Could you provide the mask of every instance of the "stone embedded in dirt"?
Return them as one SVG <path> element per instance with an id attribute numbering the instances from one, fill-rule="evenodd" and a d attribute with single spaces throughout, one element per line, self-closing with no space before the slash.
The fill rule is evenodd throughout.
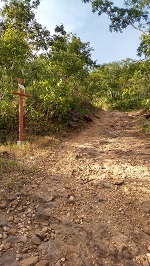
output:
<path id="1" fill-rule="evenodd" d="M 36 214 L 39 219 L 45 220 L 49 220 L 51 218 L 51 214 L 46 212 L 44 208 L 40 206 L 39 205 L 36 209 Z"/>
<path id="2" fill-rule="evenodd" d="M 120 185 L 124 184 L 124 180 L 122 178 L 121 180 L 117 180 L 113 183 L 116 185 Z"/>
<path id="3" fill-rule="evenodd" d="M 54 202 L 48 201 L 50 202 L 48 202 L 44 205 L 46 209 L 47 208 L 53 208 L 57 207 L 56 203 Z"/>
<path id="4" fill-rule="evenodd" d="M 19 262 L 17 261 L 16 260 L 15 255 L 12 251 L 8 251 L 6 252 L 5 252 L 1 255 L 0 260 L 0 266 L 19 266 Z"/>
<path id="5" fill-rule="evenodd" d="M 126 246 L 122 251 L 122 252 L 121 256 L 125 259 L 130 260 L 132 260 L 132 256 L 130 252 Z"/>
<path id="6" fill-rule="evenodd" d="M 63 217 L 60 221 L 62 225 L 67 226 L 71 226 L 71 221 Z"/>
<path id="7" fill-rule="evenodd" d="M 14 218 L 15 217 L 12 216 L 8 217 L 8 222 L 13 222 Z"/>
<path id="8" fill-rule="evenodd" d="M 0 248 L 2 251 L 5 251 L 11 248 L 12 244 L 11 246 L 11 243 L 3 243 Z"/>
<path id="9" fill-rule="evenodd" d="M 68 203 L 75 203 L 75 197 L 74 196 L 70 196 L 68 199 Z"/>
<path id="10" fill-rule="evenodd" d="M 7 202 L 5 200 L 1 200 L 0 205 L 0 209 L 5 209 L 7 206 Z"/>
<path id="11" fill-rule="evenodd" d="M 3 229 L 5 232 L 9 232 L 10 230 L 9 226 L 4 226 Z"/>
<path id="12" fill-rule="evenodd" d="M 43 241 L 45 237 L 48 236 L 49 231 L 48 227 L 44 226 L 42 229 L 42 232 L 41 230 L 40 235 L 43 239 Z"/>
<path id="13" fill-rule="evenodd" d="M 150 246 L 148 246 L 147 250 L 150 252 Z"/>
<path id="14" fill-rule="evenodd" d="M 109 199 L 99 197 L 98 200 L 98 202 L 107 202 L 108 200 Z"/>
<path id="15" fill-rule="evenodd" d="M 11 206 L 16 207 L 18 205 L 18 201 L 17 200 L 13 200 L 11 203 Z"/>
<path id="16" fill-rule="evenodd" d="M 5 243 L 9 243 L 14 246 L 16 243 L 20 243 L 21 242 L 26 243 L 27 241 L 27 237 L 25 236 L 19 236 L 21 237 L 15 236 L 10 236 L 6 238 L 3 242 L 5 245 Z"/>
<path id="17" fill-rule="evenodd" d="M 15 228 L 11 228 L 9 232 L 9 234 L 14 235 L 16 234 L 17 230 Z"/>
<path id="18" fill-rule="evenodd" d="M 35 266 L 49 266 L 49 262 L 46 260 L 41 260 L 43 261 L 39 261 Z"/>
<path id="19" fill-rule="evenodd" d="M 58 263 L 55 264 L 55 266 L 61 266 L 62 265 L 60 260 L 56 262 Z"/>
<path id="20" fill-rule="evenodd" d="M 20 254 L 16 254 L 16 261 L 20 261 L 22 259 L 22 255 Z"/>
<path id="21" fill-rule="evenodd" d="M 111 183 L 107 182 L 102 182 L 102 187 L 105 188 L 111 188 L 112 187 Z"/>
<path id="22" fill-rule="evenodd" d="M 35 257 L 30 257 L 26 259 L 20 261 L 20 262 L 19 266 L 33 266 L 37 264 L 39 259 L 38 256 L 33 256 Z"/>
<path id="23" fill-rule="evenodd" d="M 40 245 L 42 241 L 41 240 L 38 236 L 34 235 L 36 236 L 34 236 L 31 238 L 31 242 L 36 245 Z"/>
<path id="24" fill-rule="evenodd" d="M 58 196 L 59 195 L 55 194 L 53 195 L 48 198 L 48 203 L 50 201 L 54 201 Z"/>
<path id="25" fill-rule="evenodd" d="M 48 200 L 40 194 L 36 193 L 35 193 L 34 197 L 36 197 L 34 198 L 42 202 L 46 203 Z"/>
<path id="26" fill-rule="evenodd" d="M 61 262 L 65 262 L 66 260 L 66 258 L 64 256 L 62 259 L 61 257 Z"/>
<path id="27" fill-rule="evenodd" d="M 48 252 L 47 250 L 48 256 L 51 260 L 52 259 L 60 260 L 62 257 L 66 257 L 64 255 L 66 254 L 64 254 L 66 251 L 67 247 L 65 243 L 60 239 L 56 239 L 54 240 L 50 242 L 49 241 Z"/>

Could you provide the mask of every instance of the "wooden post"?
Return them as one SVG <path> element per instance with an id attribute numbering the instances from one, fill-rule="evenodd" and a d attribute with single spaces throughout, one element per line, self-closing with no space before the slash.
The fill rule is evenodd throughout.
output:
<path id="1" fill-rule="evenodd" d="M 19 101 L 19 141 L 23 141 L 23 100 L 22 93 L 22 89 L 20 85 L 22 85 L 22 81 L 19 77 L 18 81 L 18 85 Z"/>
<path id="2" fill-rule="evenodd" d="M 22 85 L 22 81 L 20 77 L 18 80 L 18 92 L 13 92 L 11 93 L 19 96 L 19 141 L 16 143 L 21 144 L 23 141 L 23 111 L 24 113 L 23 108 L 23 96 L 28 97 L 29 97 L 31 96 L 22 92 L 22 88 L 25 88 Z"/>

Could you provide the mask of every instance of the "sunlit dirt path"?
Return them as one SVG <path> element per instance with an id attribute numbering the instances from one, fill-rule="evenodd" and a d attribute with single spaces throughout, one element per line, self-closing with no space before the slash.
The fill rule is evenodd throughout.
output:
<path id="1" fill-rule="evenodd" d="M 17 234 L 27 238 L 19 246 L 14 244 L 6 253 L 2 253 L 2 259 L 0 259 L 0 266 L 6 266 L 10 264 L 4 263 L 7 257 L 8 252 L 15 254 L 19 254 L 20 258 L 11 265 L 16 266 L 29 265 L 24 263 L 25 258 L 34 256 L 36 262 L 32 265 L 43 266 L 93 266 L 146 266 L 150 265 L 150 138 L 143 133 L 139 127 L 141 116 L 140 112 L 110 112 L 100 111 L 92 116 L 92 122 L 88 123 L 87 127 L 79 132 L 75 131 L 66 137 L 58 140 L 53 146 L 50 140 L 41 150 L 36 159 L 37 168 L 36 173 L 26 177 L 26 183 L 23 184 L 25 192 L 21 192 L 16 205 L 11 205 L 10 209 L 7 209 L 7 213 L 12 212 L 17 230 Z M 14 213 L 12 206 L 16 206 Z M 45 259 L 45 264 L 40 263 Z"/>
<path id="2" fill-rule="evenodd" d="M 56 193 L 55 208 L 49 208 L 52 213 L 59 221 L 59 223 L 54 222 L 54 227 L 58 233 L 60 242 L 65 240 L 66 258 L 66 265 L 145 265 L 150 265 L 149 249 L 150 243 L 150 155 L 150 139 L 142 133 L 139 127 L 140 113 L 114 112 L 109 112 L 101 111 L 93 117 L 93 121 L 82 132 L 74 134 L 59 145 L 53 154 L 44 161 L 44 165 L 48 176 L 41 186 L 40 191 L 44 197 Z"/>

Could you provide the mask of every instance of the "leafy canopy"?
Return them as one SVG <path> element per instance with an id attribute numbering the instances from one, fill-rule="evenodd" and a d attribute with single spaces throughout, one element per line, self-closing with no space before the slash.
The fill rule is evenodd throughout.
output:
<path id="1" fill-rule="evenodd" d="M 109 27 L 110 31 L 122 32 L 123 30 L 129 26 L 131 26 L 137 30 L 141 31 L 141 43 L 138 49 L 138 55 L 142 55 L 143 53 L 146 57 L 150 57 L 150 20 L 149 16 L 150 2 L 149 0 L 124 0 L 124 5 L 120 7 L 115 5 L 114 2 L 107 0 L 82 0 L 82 2 L 87 3 L 91 3 L 93 13 L 98 12 L 99 16 L 105 13 L 108 17 L 110 19 L 110 23 Z"/>
<path id="2" fill-rule="evenodd" d="M 8 28 L 9 28 L 13 31 L 22 32 L 24 32 L 26 39 L 31 46 L 32 44 L 32 49 L 36 50 L 37 51 L 40 49 L 47 49 L 48 42 L 50 37 L 50 32 L 35 20 L 35 12 L 34 10 L 39 6 L 40 2 L 39 0 L 32 1 L 30 0 L 3 0 L 1 1 L 5 3 L 0 11 L 0 24 L 1 34 L 4 34 L 7 29 Z"/>

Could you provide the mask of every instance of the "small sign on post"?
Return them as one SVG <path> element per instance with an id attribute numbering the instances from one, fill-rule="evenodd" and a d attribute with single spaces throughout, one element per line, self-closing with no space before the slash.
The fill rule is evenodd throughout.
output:
<path id="1" fill-rule="evenodd" d="M 13 92 L 11 93 L 19 96 L 19 141 L 18 139 L 17 144 L 22 144 L 23 140 L 23 111 L 24 113 L 23 108 L 23 97 L 30 97 L 30 95 L 28 94 L 23 93 L 24 86 L 22 84 L 22 80 L 20 77 L 18 80 L 18 92 Z"/>

